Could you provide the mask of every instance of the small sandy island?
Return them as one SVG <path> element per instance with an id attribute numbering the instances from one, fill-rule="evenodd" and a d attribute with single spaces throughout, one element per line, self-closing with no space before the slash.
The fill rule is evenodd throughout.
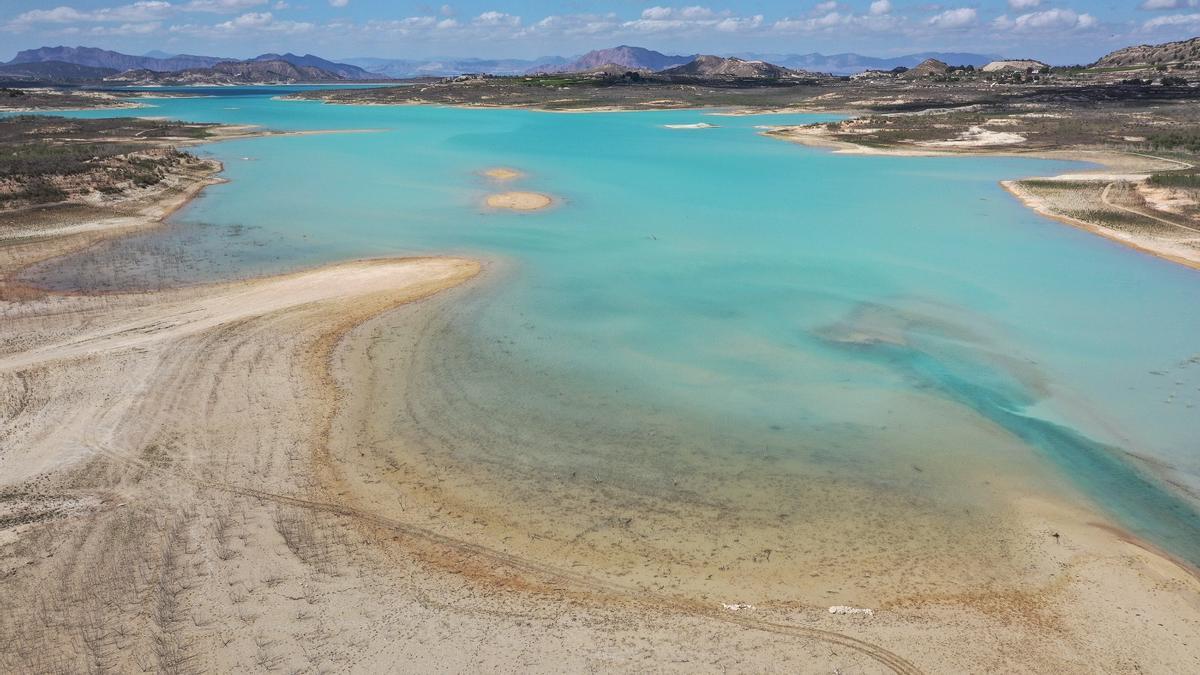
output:
<path id="1" fill-rule="evenodd" d="M 541 193 L 518 191 L 511 191 L 502 193 L 490 194 L 485 201 L 487 206 L 494 209 L 504 209 L 516 211 L 534 211 L 547 208 L 553 204 L 554 200 L 549 196 Z"/>
<path id="2" fill-rule="evenodd" d="M 494 167 L 483 172 L 484 176 L 492 180 L 499 182 L 507 182 L 517 180 L 525 177 L 524 173 L 516 169 L 505 167 Z"/>
<path id="3" fill-rule="evenodd" d="M 694 123 L 690 124 L 665 124 L 663 128 L 679 130 L 694 130 L 718 128 L 718 126 L 710 123 Z"/>

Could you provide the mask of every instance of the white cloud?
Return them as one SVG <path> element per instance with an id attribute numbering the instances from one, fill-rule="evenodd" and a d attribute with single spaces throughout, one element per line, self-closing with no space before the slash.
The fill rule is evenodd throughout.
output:
<path id="1" fill-rule="evenodd" d="M 261 5 L 266 4 L 268 0 L 192 0 L 180 8 L 184 11 L 211 12 L 216 12 L 233 13 Z"/>
<path id="2" fill-rule="evenodd" d="M 565 35 L 596 35 L 610 33 L 620 26 L 620 22 L 615 13 L 601 15 L 591 14 L 557 15 L 548 16 L 534 24 L 533 31 L 539 33 Z"/>
<path id="3" fill-rule="evenodd" d="M 496 11 L 487 11 L 474 18 L 473 23 L 478 26 L 498 27 L 502 26 L 513 27 L 519 26 L 521 22 L 520 17 Z"/>
<path id="4" fill-rule="evenodd" d="M 333 7 L 339 7 L 337 8 L 345 7 L 349 4 L 349 0 L 329 0 L 329 5 Z"/>
<path id="5" fill-rule="evenodd" d="M 892 7 L 890 0 L 876 0 L 870 4 L 869 13 L 874 16 L 879 16 L 891 13 Z"/>
<path id="6" fill-rule="evenodd" d="M 771 30 L 782 33 L 840 33 L 855 29 L 873 32 L 897 31 L 904 27 L 905 19 L 888 13 L 880 14 L 867 14 L 861 15 L 834 11 L 819 15 L 805 18 L 786 18 L 780 19 L 771 24 Z"/>
<path id="7" fill-rule="evenodd" d="M 1026 10 L 1035 8 L 1041 5 L 1041 0 L 1008 0 L 1008 6 L 1014 10 Z"/>
<path id="8" fill-rule="evenodd" d="M 932 17 L 928 20 L 928 24 L 935 29 L 948 30 L 952 30 L 966 28 L 976 24 L 977 20 L 977 10 L 973 8 L 958 8 L 944 11 Z"/>
<path id="9" fill-rule="evenodd" d="M 1192 13 L 1194 14 L 1185 14 L 1161 16 L 1147 21 L 1143 24 L 1143 28 L 1150 30 L 1166 27 L 1195 26 L 1200 26 L 1200 14 Z"/>
<path id="10" fill-rule="evenodd" d="M 1152 11 L 1177 9 L 1192 8 L 1200 6 L 1200 0 L 1144 0 L 1139 6 L 1140 9 Z"/>
<path id="11" fill-rule="evenodd" d="M 643 10 L 638 19 L 622 22 L 617 31 L 637 33 L 655 33 L 670 32 L 678 34 L 703 32 L 709 30 L 724 32 L 736 32 L 758 28 L 763 22 L 764 18 L 760 15 L 745 17 L 736 16 L 731 11 L 716 11 L 710 8 L 701 6 L 673 7 L 654 6 Z"/>
<path id="12" fill-rule="evenodd" d="M 1086 29 L 1095 27 L 1100 23 L 1094 16 L 1085 13 L 1081 14 L 1069 9 L 1052 9 L 1038 12 L 1024 14 L 1011 19 L 1007 16 L 1000 16 L 992 22 L 993 29 L 1017 32 L 1030 32 Z"/>
<path id="13" fill-rule="evenodd" d="M 173 33 L 200 37 L 219 38 L 237 37 L 256 34 L 296 34 L 309 33 L 317 27 L 311 23 L 277 19 L 271 12 L 250 12 L 238 16 L 232 19 L 212 25 L 183 24 L 171 26 L 168 30 Z"/>
<path id="14" fill-rule="evenodd" d="M 160 0 L 142 0 L 131 4 L 115 7 L 92 10 L 79 10 L 69 6 L 61 6 L 44 10 L 30 10 L 19 15 L 10 21 L 10 25 L 31 25 L 49 23 L 116 22 L 142 22 L 161 18 L 174 9 L 170 3 Z"/>
<path id="15" fill-rule="evenodd" d="M 38 26 L 59 24 L 120 24 L 106 29 L 113 35 L 150 33 L 154 30 L 148 27 L 153 23 L 181 13 L 224 13 L 233 14 L 255 7 L 267 4 L 270 0 L 191 0 L 177 5 L 165 0 L 139 0 L 128 4 L 84 10 L 65 5 L 47 9 L 30 10 L 18 15 L 3 25 L 5 29 L 11 31 L 30 30 Z M 86 29 L 77 27 L 76 33 L 99 34 L 95 27 Z M 277 5 L 288 6 L 282 0 Z"/>
<path id="16" fill-rule="evenodd" d="M 837 9 L 838 3 L 833 0 L 822 2 L 814 6 L 813 10 L 813 14 L 818 14 L 825 15 Z"/>

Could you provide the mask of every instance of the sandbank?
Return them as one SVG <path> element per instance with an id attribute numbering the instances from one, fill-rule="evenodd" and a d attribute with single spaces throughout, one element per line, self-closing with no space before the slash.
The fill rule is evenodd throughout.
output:
<path id="1" fill-rule="evenodd" d="M 496 167 L 485 170 L 482 174 L 486 177 L 497 182 L 507 182 L 516 180 L 525 177 L 524 173 L 518 170 L 506 167 Z"/>
<path id="2" fill-rule="evenodd" d="M 490 208 L 518 211 L 535 211 L 550 207 L 554 201 L 550 196 L 541 193 L 518 191 L 511 191 L 488 195 L 485 200 L 485 204 Z"/>

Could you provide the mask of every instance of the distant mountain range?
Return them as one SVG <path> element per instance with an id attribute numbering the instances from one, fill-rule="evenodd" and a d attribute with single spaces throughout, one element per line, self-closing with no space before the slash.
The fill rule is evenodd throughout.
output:
<path id="1" fill-rule="evenodd" d="M 293 54 L 264 54 L 245 61 L 231 58 L 189 55 L 168 55 L 158 52 L 137 56 L 96 48 L 58 46 L 20 51 L 5 67 L 13 67 L 14 72 L 41 72 L 51 81 L 65 82 L 89 79 L 80 76 L 90 71 L 79 70 L 72 72 L 66 66 L 97 69 L 95 80 L 130 71 L 142 72 L 141 79 L 155 79 L 150 73 L 173 73 L 211 69 L 226 64 L 240 64 L 256 62 L 289 64 L 297 70 L 292 71 L 276 66 L 263 69 L 244 67 L 233 69 L 247 76 L 260 72 L 287 78 L 297 75 L 304 77 L 320 75 L 320 79 L 347 80 L 379 79 L 381 76 L 354 65 L 334 62 L 309 54 L 301 56 Z M 227 68 L 224 75 L 234 75 Z M 59 64 L 53 66 L 35 64 Z"/>
<path id="2" fill-rule="evenodd" d="M 598 71 L 613 66 L 619 66 L 635 71 L 656 72 L 690 63 L 697 55 L 669 55 L 649 49 L 624 45 L 615 48 L 595 50 L 574 58 L 550 57 L 529 60 L 515 59 L 490 60 L 478 59 L 449 59 L 427 60 L 414 59 L 350 58 L 343 61 L 381 76 L 399 78 L 452 76 L 467 73 L 488 73 L 498 75 L 511 75 L 544 72 L 577 72 Z M 817 53 L 803 54 L 774 54 L 740 53 L 732 56 L 748 61 L 763 61 L 794 70 L 848 75 L 872 69 L 889 70 L 899 67 L 913 68 L 931 57 L 955 65 L 971 65 L 979 67 L 999 57 L 981 54 L 928 52 L 887 58 L 870 57 L 852 53 L 825 55 Z"/>
<path id="3" fill-rule="evenodd" d="M 313 66 L 297 65 L 280 59 L 266 60 L 256 60 L 242 61 L 223 61 L 210 67 L 167 72 L 139 69 L 126 71 L 103 78 L 106 83 L 137 86 L 238 85 L 253 84 L 285 84 L 340 81 L 348 79 L 337 73 Z"/>
<path id="4" fill-rule="evenodd" d="M 72 47 L 58 46 L 26 50 L 19 52 L 9 64 L 18 64 L 47 62 L 51 61 L 119 71 L 141 69 L 165 72 L 210 67 L 220 62 L 236 60 L 209 56 L 177 55 L 163 58 L 148 56 L 135 56 L 113 51 L 87 47 Z"/>
<path id="5" fill-rule="evenodd" d="M 153 74 L 189 71 L 192 79 L 254 78 L 256 73 L 275 78 L 354 80 L 452 76 L 467 73 L 488 73 L 496 75 L 515 75 L 542 72 L 633 71 L 660 72 L 687 66 L 696 62 L 697 55 L 670 55 L 641 47 L 622 45 L 614 48 L 595 50 L 576 57 L 551 56 L 534 59 L 396 59 L 364 57 L 333 61 L 310 54 L 265 54 L 246 60 L 211 56 L 149 52 L 139 56 L 90 47 L 45 47 L 21 51 L 7 64 L 0 65 L 0 80 L 27 80 L 69 84 L 96 81 L 129 71 L 140 71 L 135 80 L 171 80 Z M 692 71 L 723 70 L 726 77 L 740 71 L 757 78 L 771 66 L 786 71 L 850 75 L 869 70 L 892 70 L 899 67 L 912 69 L 931 59 L 952 66 L 984 66 L 999 56 L 959 52 L 925 52 L 893 57 L 871 57 L 854 53 L 824 54 L 738 53 L 729 58 L 706 57 L 710 62 L 696 63 Z M 1200 62 L 1200 37 L 1189 40 L 1153 46 L 1138 46 L 1119 50 L 1096 61 L 1095 67 L 1109 67 Z M 225 63 L 289 63 L 295 71 L 275 65 L 265 68 L 239 67 L 200 73 Z"/>
<path id="6" fill-rule="evenodd" d="M 371 57 L 344 58 L 343 62 L 361 67 L 375 76 L 401 79 L 421 77 L 443 77 L 459 75 L 466 73 L 487 73 L 497 75 L 516 75 L 523 74 L 542 64 L 549 67 L 567 63 L 568 59 L 553 56 L 536 59 L 489 59 L 469 58 L 431 59 L 427 60 L 413 59 L 395 59 Z"/>
<path id="7" fill-rule="evenodd" d="M 925 52 L 893 57 L 873 57 L 852 53 L 845 53 L 826 55 L 818 53 L 800 54 L 777 54 L 747 53 L 734 55 L 746 59 L 767 61 L 790 69 L 829 73 L 837 75 L 850 75 L 870 70 L 891 70 L 898 67 L 913 68 L 930 59 L 934 59 L 955 66 L 974 66 L 978 68 L 1001 57 L 993 55 L 986 55 L 973 53 L 941 52 Z"/>

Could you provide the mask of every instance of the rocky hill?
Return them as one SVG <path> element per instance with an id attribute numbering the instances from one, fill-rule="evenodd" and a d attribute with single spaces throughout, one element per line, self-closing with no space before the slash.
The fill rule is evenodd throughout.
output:
<path id="1" fill-rule="evenodd" d="M 235 85 L 254 84 L 289 84 L 315 82 L 343 81 L 347 79 L 335 73 L 311 66 L 296 66 L 286 61 L 274 60 L 270 61 L 240 61 L 219 63 L 210 68 L 191 69 L 169 73 L 165 73 L 142 69 L 128 71 L 105 78 L 105 83 L 140 86 Z"/>
<path id="2" fill-rule="evenodd" d="M 694 56 L 669 55 L 643 48 L 624 45 L 618 47 L 592 51 L 570 62 L 546 66 L 535 66 L 530 72 L 589 72 L 605 66 L 612 65 L 623 67 L 629 70 L 641 70 L 655 72 L 685 64 L 693 60 Z"/>
<path id="3" fill-rule="evenodd" d="M 281 54 L 267 53 L 256 57 L 252 61 L 283 61 L 300 68 L 316 68 L 336 75 L 344 79 L 356 80 L 379 79 L 381 76 L 354 65 L 333 62 L 311 54 L 300 56 L 291 53 Z"/>
<path id="4" fill-rule="evenodd" d="M 1143 45 L 1130 47 L 1115 51 L 1103 57 L 1093 64 L 1093 68 L 1112 68 L 1192 63 L 1200 65 L 1200 36 L 1188 40 L 1155 45 Z"/>
<path id="5" fill-rule="evenodd" d="M 931 58 L 926 60 L 904 73 L 904 77 L 909 78 L 913 78 L 930 77 L 944 75 L 949 72 L 950 68 L 947 64 L 937 59 Z"/>
<path id="6" fill-rule="evenodd" d="M 659 71 L 661 75 L 714 78 L 741 78 L 778 79 L 798 75 L 795 71 L 762 61 L 748 61 L 737 58 L 727 58 L 709 55 L 700 55 L 687 64 Z"/>

